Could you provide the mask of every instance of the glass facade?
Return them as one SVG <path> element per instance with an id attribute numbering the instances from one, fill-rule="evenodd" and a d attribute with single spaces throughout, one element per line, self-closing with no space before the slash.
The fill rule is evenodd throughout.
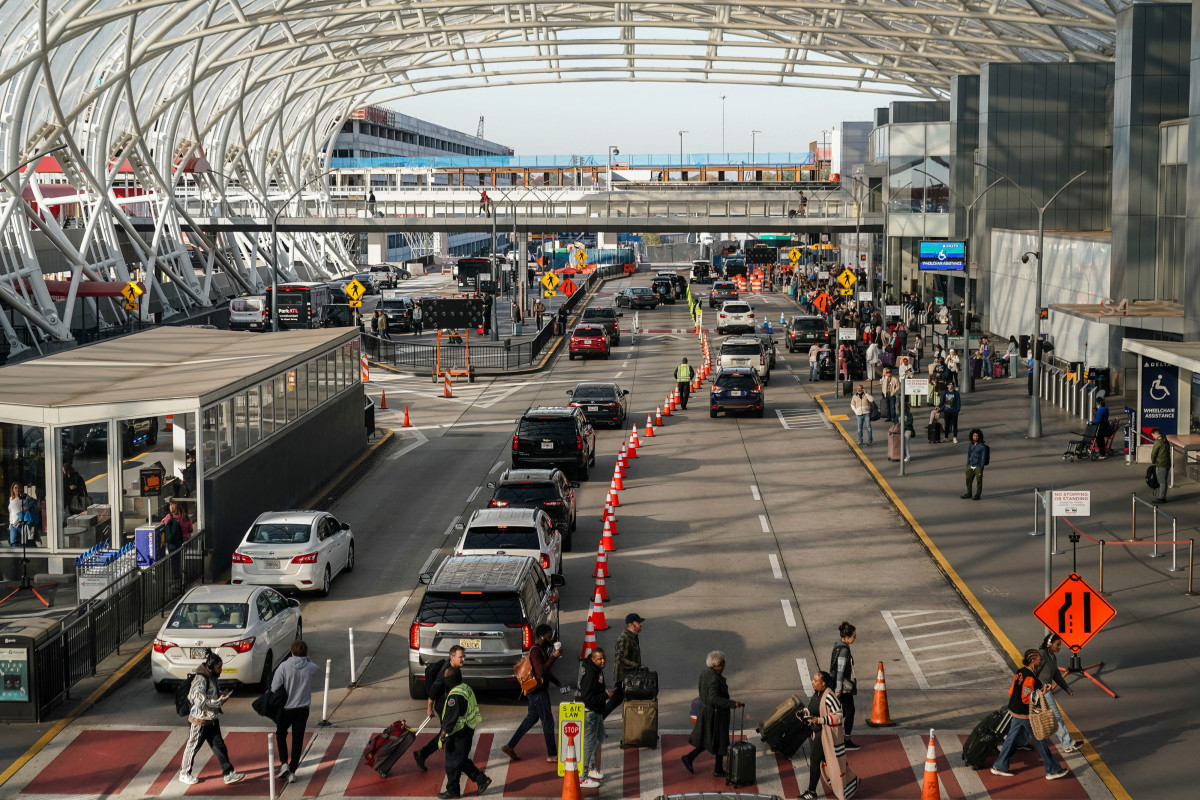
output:
<path id="1" fill-rule="evenodd" d="M 1187 120 L 1164 123 L 1160 127 L 1159 167 L 1157 208 L 1157 249 L 1155 263 L 1155 299 L 1182 302 L 1184 294 L 1185 256 L 1185 239 L 1187 204 L 1187 145 L 1189 126 Z"/>

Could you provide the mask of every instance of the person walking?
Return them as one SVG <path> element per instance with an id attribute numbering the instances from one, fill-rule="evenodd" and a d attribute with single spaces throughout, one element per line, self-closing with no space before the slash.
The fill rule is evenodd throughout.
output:
<path id="1" fill-rule="evenodd" d="M 520 740 L 536 723 L 541 722 L 547 751 L 546 762 L 557 763 L 557 736 L 549 692 L 549 684 L 562 685 L 552 672 L 552 667 L 561 655 L 561 643 L 554 642 L 554 629 L 549 625 L 544 623 L 537 626 L 534 632 L 534 642 L 529 651 L 530 663 L 538 685 L 527 693 L 528 712 L 506 745 L 502 746 L 501 751 L 513 761 L 520 761 L 515 749 Z"/>
<path id="2" fill-rule="evenodd" d="M 815 341 L 811 346 L 808 353 L 809 381 L 814 382 L 819 381 L 820 377 L 819 370 L 819 362 L 822 345 Z"/>
<path id="3" fill-rule="evenodd" d="M 543 301 L 540 298 L 535 304 L 533 310 L 535 318 L 535 327 L 540 331 L 543 326 L 543 319 L 547 309 Z"/>
<path id="4" fill-rule="evenodd" d="M 955 383 L 961 383 L 959 376 L 960 374 L 961 360 L 955 349 L 951 348 L 948 353 L 945 360 L 945 365 L 949 373 L 947 382 L 952 379 Z"/>
<path id="5" fill-rule="evenodd" d="M 460 670 L 465 662 L 465 650 L 462 646 L 454 645 L 449 649 L 447 658 L 436 663 L 433 670 L 427 668 L 427 718 L 431 718 L 436 715 L 440 718 L 440 712 L 446 698 L 447 690 L 444 679 L 448 669 Z M 435 736 L 423 747 L 413 752 L 414 761 L 422 771 L 427 771 L 426 761 L 440 746 L 439 737 Z M 429 675 L 433 675 L 432 680 L 428 680 Z"/>
<path id="6" fill-rule="evenodd" d="M 1029 708 L 1034 699 L 1034 694 L 1042 689 L 1042 682 L 1035 676 L 1041 666 L 1041 657 L 1038 650 L 1030 649 L 1024 652 L 1023 666 L 1015 675 L 1009 690 L 1009 698 L 1007 706 L 1011 719 L 1009 730 L 995 763 L 990 771 L 994 775 L 1005 777 L 1015 777 L 1009 770 L 1009 758 L 1018 745 L 1031 741 L 1043 759 L 1047 781 L 1066 777 L 1070 772 L 1059 765 L 1050 751 L 1046 742 L 1035 737 L 1029 719 Z"/>
<path id="7" fill-rule="evenodd" d="M 1158 486 L 1154 493 L 1153 503 L 1158 504 L 1166 502 L 1169 476 L 1171 468 L 1171 453 L 1169 444 L 1159 428 L 1155 427 L 1150 432 L 1153 442 L 1150 455 L 1151 463 L 1155 470 Z"/>
<path id="8" fill-rule="evenodd" d="M 834 797 L 843 800 L 853 797 L 858 787 L 858 778 L 846 764 L 843 728 L 844 712 L 836 694 L 832 691 L 833 679 L 827 672 L 820 671 L 813 674 L 811 681 L 813 692 L 806 707 L 797 713 L 797 717 L 807 722 L 813 730 L 813 735 L 809 760 L 810 773 L 808 789 L 800 796 L 800 800 L 816 800 L 823 767 Z"/>
<path id="9" fill-rule="evenodd" d="M 163 517 L 160 523 L 164 528 L 164 548 L 167 553 L 171 553 L 183 546 L 184 542 L 190 537 L 193 531 L 193 524 L 180 503 L 173 501 L 169 504 L 169 513 Z"/>
<path id="10" fill-rule="evenodd" d="M 884 401 L 884 411 L 885 417 L 890 423 L 898 420 L 899 405 L 901 388 L 900 382 L 893 374 L 891 368 L 885 367 L 882 372 L 880 388 Z"/>
<path id="11" fill-rule="evenodd" d="M 864 442 L 864 429 L 866 434 L 866 444 L 870 447 L 873 443 L 873 435 L 871 421 L 871 406 L 874 401 L 871 395 L 866 392 L 865 386 L 860 384 L 851 399 L 850 404 L 851 410 L 855 417 L 858 441 L 860 447 Z"/>
<path id="12" fill-rule="evenodd" d="M 199 784 L 199 779 L 192 774 L 196 753 L 201 744 L 207 743 L 217 759 L 222 772 L 224 783 L 228 785 L 238 783 L 244 779 L 244 774 L 236 772 L 230 761 L 217 716 L 221 713 L 223 704 L 232 694 L 232 690 L 221 690 L 218 681 L 223 668 L 222 659 L 210 650 L 190 678 L 188 701 L 191 707 L 188 716 L 189 734 L 183 751 L 178 781 L 186 785 Z"/>
<path id="13" fill-rule="evenodd" d="M 368 199 L 368 214 L 371 218 L 376 216 L 376 198 L 373 190 L 369 192 Z"/>
<path id="14" fill-rule="evenodd" d="M 857 693 L 857 681 L 854 668 L 854 661 L 850 646 L 856 639 L 856 627 L 847 621 L 843 621 L 839 627 L 839 641 L 834 645 L 831 656 L 829 673 L 833 678 L 830 688 L 842 707 L 844 722 L 844 745 L 846 750 L 859 750 L 860 748 L 851 738 L 855 714 L 854 697 Z"/>
<path id="15" fill-rule="evenodd" d="M 694 376 L 694 372 L 685 356 L 674 372 L 674 377 L 677 382 L 677 386 L 680 397 L 680 405 L 682 409 L 686 410 L 689 398 L 691 382 Z"/>
<path id="16" fill-rule="evenodd" d="M 460 797 L 460 778 L 464 774 L 477 785 L 477 795 L 483 795 L 492 782 L 469 758 L 475 730 L 483 721 L 473 690 L 462 681 L 461 672 L 458 668 L 451 667 L 446 670 L 443 678 L 447 691 L 441 715 L 441 730 L 438 739 L 445 752 L 446 789 L 437 795 L 438 800 L 452 800 Z"/>
<path id="17" fill-rule="evenodd" d="M 1019 355 L 1019 345 L 1015 336 L 1010 336 L 1007 346 L 1007 356 L 1009 377 L 1014 378 L 1018 377 L 1018 370 L 1020 362 Z"/>
<path id="18" fill-rule="evenodd" d="M 946 437 L 951 438 L 953 442 L 957 444 L 958 419 L 961 408 L 961 395 L 956 386 L 953 382 L 949 382 L 939 397 L 938 406 L 942 411 Z"/>
<path id="19" fill-rule="evenodd" d="M 878 343 L 872 339 L 866 350 L 867 374 L 868 380 L 874 380 L 878 370 L 882 369 L 882 351 Z"/>
<path id="20" fill-rule="evenodd" d="M 625 618 L 625 628 L 617 639 L 614 649 L 614 686 L 621 686 L 627 673 L 647 669 L 642 661 L 640 642 L 640 636 L 645 620 L 636 613 L 630 613 Z"/>
<path id="21" fill-rule="evenodd" d="M 967 458 L 966 475 L 966 492 L 959 497 L 963 499 L 969 499 L 980 500 L 983 482 L 983 475 L 984 469 L 990 462 L 990 447 L 985 444 L 982 430 L 974 427 L 970 432 Z"/>
<path id="22" fill-rule="evenodd" d="M 280 765 L 277 778 L 285 782 L 292 780 L 298 770 L 312 698 L 311 679 L 319 670 L 318 665 L 308 658 L 308 644 L 302 640 L 292 641 L 290 650 L 291 656 L 280 664 L 271 682 L 271 691 L 284 690 L 287 698 L 282 712 L 277 720 L 276 735 Z M 291 750 L 289 759 L 288 733 L 290 729 L 291 735 Z"/>
<path id="23" fill-rule="evenodd" d="M 598 788 L 605 775 L 599 771 L 600 750 L 605 738 L 604 717 L 606 705 L 615 692 L 606 688 L 604 678 L 604 669 L 606 661 L 605 651 L 597 647 L 583 663 L 583 669 L 579 687 L 581 700 L 585 708 L 584 725 L 584 734 L 581 765 L 586 777 L 580 783 L 580 788 Z"/>
<path id="24" fill-rule="evenodd" d="M 1058 667 L 1056 655 L 1064 645 L 1058 634 L 1050 632 L 1043 639 L 1038 651 L 1042 661 L 1036 673 L 1036 677 L 1043 684 L 1043 695 L 1058 725 L 1057 732 L 1060 753 L 1070 753 L 1079 749 L 1079 744 L 1074 740 L 1066 726 L 1055 696 L 1059 689 L 1070 695 L 1074 695 Z"/>
<path id="25" fill-rule="evenodd" d="M 707 751 L 715 756 L 713 776 L 725 777 L 724 758 L 728 752 L 731 710 L 744 706 L 729 697 L 727 682 L 723 675 L 726 667 L 726 659 L 723 652 L 714 650 L 706 655 L 706 669 L 701 673 L 698 684 L 699 710 L 697 721 L 688 740 L 694 749 L 680 759 L 689 773 L 694 773 L 694 761 L 699 754 Z"/>
<path id="26" fill-rule="evenodd" d="M 424 313 L 420 302 L 414 301 L 411 313 L 412 331 L 414 335 L 420 335 L 423 331 L 423 321 Z"/>

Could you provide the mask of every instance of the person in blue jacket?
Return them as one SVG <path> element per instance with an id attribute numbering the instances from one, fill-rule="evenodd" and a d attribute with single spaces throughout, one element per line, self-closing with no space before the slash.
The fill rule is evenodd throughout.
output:
<path id="1" fill-rule="evenodd" d="M 966 478 L 966 492 L 960 498 L 979 500 L 981 495 L 984 469 L 990 462 L 990 448 L 984 443 L 984 439 L 981 429 L 975 428 L 970 431 L 970 442 L 967 455 Z"/>

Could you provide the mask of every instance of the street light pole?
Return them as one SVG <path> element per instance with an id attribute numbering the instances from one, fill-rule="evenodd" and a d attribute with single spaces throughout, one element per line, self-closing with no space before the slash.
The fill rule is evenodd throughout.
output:
<path id="1" fill-rule="evenodd" d="M 856 212 L 855 247 L 855 253 L 858 261 L 862 261 L 861 254 L 861 243 L 860 236 L 862 205 L 862 201 L 859 197 L 856 190 L 855 196 Z M 867 289 L 871 296 L 871 302 L 877 309 L 880 304 L 874 293 L 874 272 L 873 268 L 868 268 Z M 851 175 L 850 177 L 857 185 L 866 189 L 869 197 L 869 187 L 858 177 Z"/>
<path id="2" fill-rule="evenodd" d="M 818 180 L 821 180 L 821 163 L 825 148 L 825 144 L 828 134 L 828 130 L 822 130 L 822 145 L 821 149 L 818 153 L 817 162 L 817 176 Z"/>
<path id="3" fill-rule="evenodd" d="M 726 132 L 725 121 L 725 105 L 726 95 L 721 95 L 722 105 L 722 152 L 727 156 L 725 132 Z"/>
<path id="4" fill-rule="evenodd" d="M 759 130 L 751 130 L 752 142 L 752 168 L 756 166 L 756 135 L 762 132 Z"/>
<path id="5" fill-rule="evenodd" d="M 681 177 L 681 181 L 684 180 L 685 176 L 683 168 L 684 162 L 683 139 L 684 134 L 690 132 L 685 130 L 681 130 L 678 132 L 680 139 L 680 155 Z"/>
<path id="6" fill-rule="evenodd" d="M 279 207 L 273 214 L 271 222 L 272 247 L 271 298 L 270 311 L 272 332 L 279 332 L 277 308 L 277 286 L 279 254 L 277 225 L 279 216 L 291 201 L 296 197 L 311 183 L 332 174 L 333 170 L 328 170 L 313 177 L 303 183 L 300 187 L 281 203 Z"/>
<path id="7" fill-rule="evenodd" d="M 1041 438 L 1042 430 L 1040 408 L 1040 398 L 1038 393 L 1040 366 L 1037 356 L 1037 343 L 1040 339 L 1041 331 L 1042 284 L 1044 257 L 1044 217 L 1046 211 L 1063 191 L 1084 175 L 1088 171 L 1081 171 L 1056 190 L 1045 203 L 1039 206 L 1022 186 L 1003 173 L 993 167 L 975 161 L 976 165 L 991 171 L 1017 188 L 1038 212 L 1038 235 L 1036 252 L 1023 254 L 1021 263 L 1027 263 L 1030 255 L 1036 257 L 1034 320 L 1033 328 L 1034 334 L 1030 352 L 1033 389 L 1030 400 L 1030 413 L 1027 437 L 1034 439 Z"/>
<path id="8" fill-rule="evenodd" d="M 612 191 L 612 160 L 614 155 L 619 155 L 619 150 L 617 146 L 610 145 L 608 148 L 608 155 L 606 185 L 607 191 Z"/>

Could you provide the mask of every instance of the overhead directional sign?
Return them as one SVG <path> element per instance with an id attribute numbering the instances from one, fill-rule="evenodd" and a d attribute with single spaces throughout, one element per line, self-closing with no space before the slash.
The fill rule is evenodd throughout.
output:
<path id="1" fill-rule="evenodd" d="M 857 279 L 853 272 L 850 270 L 844 270 L 837 278 L 837 282 L 843 286 L 843 288 L 849 290 L 856 283 Z"/>
<path id="2" fill-rule="evenodd" d="M 122 288 L 121 293 L 129 303 L 134 303 L 144 292 L 136 282 L 130 281 Z"/>
<path id="3" fill-rule="evenodd" d="M 1063 643 L 1077 653 L 1088 641 L 1116 615 L 1115 609 L 1106 601 L 1078 574 L 1072 572 L 1033 612 L 1034 616 L 1062 639 Z"/>
<path id="4" fill-rule="evenodd" d="M 564 296 L 570 297 L 578 288 L 570 278 L 567 278 L 561 282 L 560 288 Z"/>
<path id="5" fill-rule="evenodd" d="M 560 276 L 553 272 L 546 272 L 541 279 L 541 284 L 548 290 L 552 292 L 557 288 L 562 279 Z"/>
<path id="6" fill-rule="evenodd" d="M 588 257 L 586 252 L 584 249 L 576 250 L 574 257 L 576 261 L 580 264 L 586 264 Z"/>
<path id="7" fill-rule="evenodd" d="M 344 291 L 351 301 L 360 301 L 366 291 L 365 287 L 359 280 L 355 279 L 346 284 Z"/>
<path id="8" fill-rule="evenodd" d="M 800 260 L 802 253 L 797 247 L 793 247 L 789 250 L 788 255 L 789 259 L 794 263 Z"/>

